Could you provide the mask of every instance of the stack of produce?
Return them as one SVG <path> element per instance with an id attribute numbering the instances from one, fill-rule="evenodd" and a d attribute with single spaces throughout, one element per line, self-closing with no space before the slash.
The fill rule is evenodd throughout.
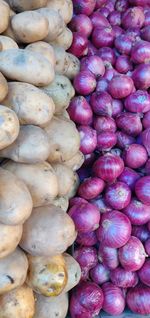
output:
<path id="1" fill-rule="evenodd" d="M 150 160 L 150 32 L 150 0 L 74 0 L 74 16 L 69 25 L 73 33 L 73 42 L 68 52 L 76 55 L 81 61 L 81 70 L 74 80 L 76 95 L 72 100 L 68 110 L 70 117 L 77 125 L 81 138 L 81 150 L 85 157 L 85 161 L 79 172 L 81 182 L 76 197 L 70 200 L 70 207 L 69 214 L 74 221 L 78 234 L 74 250 L 74 256 L 81 266 L 82 274 L 80 283 L 72 292 L 70 304 L 71 318 L 95 317 L 102 309 L 111 315 L 118 315 L 122 313 L 127 305 L 130 310 L 137 314 L 150 314 Z"/>
<path id="2" fill-rule="evenodd" d="M 68 310 L 68 291 L 79 282 L 81 274 L 80 266 L 66 251 L 76 238 L 76 232 L 74 224 L 71 218 L 67 213 L 69 199 L 73 196 L 76 191 L 79 181 L 76 171 L 83 163 L 83 154 L 79 151 L 80 143 L 80 137 L 75 125 L 70 119 L 66 111 L 71 99 L 74 95 L 74 89 L 70 81 L 77 73 L 79 69 L 79 62 L 77 58 L 65 51 L 70 46 L 72 39 L 72 33 L 66 26 L 72 16 L 72 0 L 12 0 L 6 1 L 0 0 L 0 134 L 0 156 L 1 160 L 0 177 L 0 277 L 0 318 L 50 318 L 65 318 Z"/>

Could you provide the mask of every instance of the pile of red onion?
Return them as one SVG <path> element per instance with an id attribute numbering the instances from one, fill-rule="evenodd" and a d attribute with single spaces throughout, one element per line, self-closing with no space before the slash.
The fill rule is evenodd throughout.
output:
<path id="1" fill-rule="evenodd" d="M 120 315 L 124 311 L 126 304 L 133 313 L 144 315 L 150 314 L 150 7 L 150 0 L 73 0 L 74 6 L 74 15 L 69 27 L 73 32 L 73 43 L 68 51 L 80 58 L 81 64 L 80 72 L 73 81 L 76 95 L 72 100 L 68 109 L 69 116 L 77 125 L 81 138 L 81 150 L 85 156 L 85 162 L 78 172 L 81 182 L 76 197 L 70 200 L 70 206 L 69 215 L 73 218 L 78 234 L 74 248 L 74 256 L 81 266 L 82 275 L 80 283 L 71 293 L 70 312 L 72 318 L 92 318 L 99 314 L 101 309 L 113 316 Z"/>

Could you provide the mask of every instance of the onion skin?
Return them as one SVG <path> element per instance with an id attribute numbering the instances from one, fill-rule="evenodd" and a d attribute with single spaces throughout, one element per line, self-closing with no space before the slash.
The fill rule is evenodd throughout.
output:
<path id="1" fill-rule="evenodd" d="M 143 131 L 141 135 L 142 141 L 143 146 L 145 147 L 147 151 L 149 156 L 150 156 L 150 128 L 147 128 L 147 129 Z"/>
<path id="2" fill-rule="evenodd" d="M 150 25 L 150 10 L 148 10 L 145 14 L 145 19 L 144 26 L 146 26 Z"/>
<path id="3" fill-rule="evenodd" d="M 132 91 L 134 86 L 133 82 L 131 78 L 125 75 L 120 75 L 113 77 L 113 78 L 110 82 L 108 86 L 108 90 L 112 97 L 118 99 L 124 98 L 131 94 Z"/>
<path id="4" fill-rule="evenodd" d="M 105 72 L 105 68 L 104 64 L 102 60 L 99 56 L 92 56 L 84 58 L 83 58 L 81 62 L 81 68 L 80 66 L 81 71 L 89 71 L 97 78 L 103 76 Z"/>
<path id="5" fill-rule="evenodd" d="M 150 222 L 150 206 L 148 206 L 144 204 L 136 199 L 133 198 L 128 206 L 124 209 L 123 208 L 123 213 L 125 213 L 128 217 L 131 222 L 131 224 L 136 225 L 141 225 L 146 224 L 149 220 Z"/>
<path id="6" fill-rule="evenodd" d="M 135 137 L 139 135 L 141 133 L 142 129 L 142 125 L 141 120 L 139 114 L 135 114 L 128 112 L 124 112 L 117 116 L 116 121 L 117 127 L 123 131 L 125 133 L 133 137 Z"/>
<path id="7" fill-rule="evenodd" d="M 148 175 L 150 175 L 150 159 L 149 159 L 146 164 L 145 167 L 145 173 Z"/>
<path id="8" fill-rule="evenodd" d="M 143 177 L 136 182 L 135 187 L 135 191 L 136 195 L 140 201 L 142 201 L 144 204 L 149 205 L 150 205 L 150 176 L 147 176 Z"/>
<path id="9" fill-rule="evenodd" d="M 117 144 L 119 148 L 123 149 L 134 143 L 135 143 L 135 138 L 129 135 L 128 135 L 121 131 L 117 131 Z"/>
<path id="10" fill-rule="evenodd" d="M 108 8 L 104 7 L 103 6 L 100 10 L 100 13 L 106 17 L 108 17 L 108 16 L 110 12 Z"/>
<path id="11" fill-rule="evenodd" d="M 111 65 L 114 65 L 116 60 L 115 55 L 115 54 L 112 48 L 108 47 L 103 47 L 98 50 L 98 54 L 101 58 L 103 61 L 103 62 L 108 63 L 106 62 L 111 63 Z"/>
<path id="12" fill-rule="evenodd" d="M 108 47 L 113 45 L 114 39 L 114 32 L 112 28 L 110 27 L 105 27 L 101 26 L 103 27 L 98 27 L 94 28 L 92 35 L 92 42 L 96 48 Z"/>
<path id="13" fill-rule="evenodd" d="M 118 255 L 118 251 L 117 249 L 106 246 L 104 244 L 100 244 L 98 252 L 98 257 L 99 261 L 103 263 L 104 265 L 110 269 L 114 269 L 118 267 L 119 263 Z"/>
<path id="14" fill-rule="evenodd" d="M 98 115 L 111 116 L 112 114 L 112 98 L 107 92 L 97 93 L 99 92 L 91 94 L 90 103 L 92 107 L 94 113 Z"/>
<path id="15" fill-rule="evenodd" d="M 93 230 L 92 232 L 84 233 L 78 233 L 76 240 L 76 242 L 82 246 L 86 246 L 90 247 L 94 246 L 97 242 L 97 237 L 95 232 Z"/>
<path id="16" fill-rule="evenodd" d="M 118 253 L 120 262 L 123 268 L 128 271 L 134 271 L 132 272 L 139 270 L 143 265 L 145 261 L 145 257 L 146 255 L 143 244 L 141 242 L 139 239 L 133 236 L 131 236 L 129 240 L 124 246 L 120 248 Z"/>
<path id="17" fill-rule="evenodd" d="M 67 110 L 70 116 L 71 120 L 72 120 L 76 123 L 82 125 L 87 125 L 91 124 L 93 116 L 93 113 L 89 104 L 83 96 L 75 96 L 71 101 L 68 109 Z"/>
<path id="18" fill-rule="evenodd" d="M 150 314 L 150 288 L 147 286 L 142 285 L 140 284 L 133 288 L 132 288 L 128 291 L 126 299 L 127 303 L 128 306 L 130 310 L 137 314 L 144 315 Z"/>
<path id="19" fill-rule="evenodd" d="M 88 51 L 87 55 L 90 56 L 97 55 L 97 50 L 93 44 L 89 41 L 88 42 L 88 47 L 87 45 Z"/>
<path id="20" fill-rule="evenodd" d="M 117 25 L 115 26 L 112 27 L 112 28 L 114 32 L 115 38 L 115 39 L 119 36 L 124 33 L 123 29 L 119 26 Z"/>
<path id="21" fill-rule="evenodd" d="M 147 259 L 142 267 L 138 272 L 139 277 L 142 283 L 150 287 L 150 259 Z"/>
<path id="22" fill-rule="evenodd" d="M 108 80 L 104 79 L 105 78 L 101 78 L 97 81 L 96 92 L 100 93 L 101 92 L 106 92 L 108 87 Z"/>
<path id="23" fill-rule="evenodd" d="M 113 184 L 108 186 L 106 190 L 105 195 L 106 203 L 108 203 L 113 209 L 120 210 L 124 209 L 130 202 L 131 200 L 131 191 L 127 184 L 126 184 L 122 182 L 117 182 Z"/>
<path id="24" fill-rule="evenodd" d="M 142 122 L 143 126 L 145 129 L 150 128 L 150 112 L 149 110 L 146 114 L 145 112 Z"/>
<path id="25" fill-rule="evenodd" d="M 146 240 L 145 245 L 145 250 L 148 256 L 150 256 L 150 238 Z"/>
<path id="26" fill-rule="evenodd" d="M 111 26 L 117 25 L 121 25 L 121 13 L 117 11 L 114 11 L 110 13 L 108 17 L 109 23 L 110 21 Z"/>
<path id="27" fill-rule="evenodd" d="M 86 200 L 80 197 L 74 197 L 72 198 L 71 198 L 69 202 L 69 206 L 71 207 L 77 204 L 88 203 Z"/>
<path id="28" fill-rule="evenodd" d="M 99 285 L 100 285 L 108 281 L 109 281 L 110 277 L 110 271 L 105 265 L 98 263 L 95 267 L 90 270 L 90 276 L 93 282 Z"/>
<path id="29" fill-rule="evenodd" d="M 113 147 L 114 147 L 117 142 L 117 137 L 115 133 L 109 132 L 102 132 L 98 134 L 97 139 L 97 149 L 100 151 L 104 151 L 109 150 Z"/>
<path id="30" fill-rule="evenodd" d="M 100 226 L 97 231 L 97 235 L 98 239 L 102 244 L 112 248 L 117 248 L 121 247 L 126 244 L 130 237 L 131 233 L 131 224 L 129 220 L 125 215 L 118 211 L 114 211 L 103 214 L 101 218 Z"/>
<path id="31" fill-rule="evenodd" d="M 110 27 L 110 25 L 108 21 L 105 16 L 102 15 L 99 11 L 95 11 L 95 13 L 94 11 L 90 17 L 92 24 L 94 28 L 99 27 Z"/>
<path id="32" fill-rule="evenodd" d="M 136 27 L 141 28 L 143 26 L 145 18 L 144 14 L 142 9 L 138 7 L 132 7 L 134 8 L 129 8 L 123 15 L 122 20 L 122 24 L 124 28 L 124 29 L 133 28 L 131 27 L 136 28 Z"/>
<path id="33" fill-rule="evenodd" d="M 74 16 L 69 24 L 69 28 L 74 32 L 78 32 L 87 37 L 89 37 L 92 31 L 92 24 L 90 18 L 84 14 L 81 14 Z"/>
<path id="34" fill-rule="evenodd" d="M 141 242 L 145 242 L 149 237 L 150 239 L 150 233 L 146 225 L 141 225 L 143 226 L 133 226 L 132 229 L 132 236 L 134 236 L 138 238 Z"/>
<path id="35" fill-rule="evenodd" d="M 145 91 L 137 90 L 137 91 L 128 96 L 125 100 L 125 102 L 124 104 L 126 109 L 131 112 L 145 113 L 149 111 L 150 109 L 150 98 L 149 94 Z"/>
<path id="36" fill-rule="evenodd" d="M 104 189 L 105 185 L 105 183 L 102 179 L 95 177 L 90 177 L 92 178 L 85 179 L 80 185 L 78 189 L 78 194 L 79 196 L 85 198 L 83 199 L 89 200 L 93 199 L 99 195 Z"/>
<path id="37" fill-rule="evenodd" d="M 116 38 L 115 41 L 115 45 L 116 49 L 120 52 L 119 53 L 127 55 L 131 55 L 130 54 L 132 47 L 132 41 L 129 36 L 126 35 L 126 34 L 122 34 Z"/>
<path id="38" fill-rule="evenodd" d="M 136 144 L 132 144 L 127 147 L 127 148 L 124 152 L 124 157 L 125 165 L 131 168 L 135 169 L 139 168 L 145 164 L 148 158 L 147 152 L 145 148 L 141 145 Z"/>
<path id="39" fill-rule="evenodd" d="M 101 196 L 99 196 L 96 198 L 92 200 L 91 199 L 91 203 L 95 205 L 99 210 L 100 213 L 104 213 L 112 211 L 112 208 L 106 204 L 105 200 L 104 200 L 103 196 L 99 195 Z"/>
<path id="40" fill-rule="evenodd" d="M 97 135 L 96 130 L 93 129 L 89 126 L 81 125 L 83 126 L 79 126 L 78 129 L 80 136 L 80 149 L 83 154 L 89 154 L 93 152 L 96 148 L 97 144 Z"/>
<path id="41" fill-rule="evenodd" d="M 133 47 L 131 53 L 131 58 L 134 63 L 139 64 L 144 63 L 148 63 L 150 60 L 150 43 L 145 41 L 140 41 L 136 43 Z"/>
<path id="42" fill-rule="evenodd" d="M 131 62 L 128 56 L 124 55 L 121 55 L 117 58 L 115 66 L 116 70 L 120 73 L 125 74 L 129 71 L 133 69 L 132 63 Z"/>
<path id="43" fill-rule="evenodd" d="M 97 250 L 93 247 L 89 247 L 81 246 L 76 248 L 73 255 L 74 257 L 81 267 L 81 270 L 85 268 L 85 269 L 87 268 L 89 270 L 94 267 L 95 267 L 98 262 L 97 254 Z"/>
<path id="44" fill-rule="evenodd" d="M 73 39 L 72 44 L 68 51 L 69 52 L 73 54 L 77 57 L 79 58 L 80 57 L 86 55 L 87 51 L 88 43 L 87 37 L 82 34 L 78 32 L 73 32 Z"/>
<path id="45" fill-rule="evenodd" d="M 138 284 L 138 276 L 136 272 L 127 271 L 120 267 L 118 267 L 110 272 L 110 278 L 113 284 L 121 288 L 125 288 L 134 287 Z"/>
<path id="46" fill-rule="evenodd" d="M 134 190 L 136 181 L 140 179 L 140 175 L 135 171 L 128 167 L 125 167 L 121 175 L 119 176 L 118 181 L 120 181 L 126 183 L 133 192 Z"/>
<path id="47" fill-rule="evenodd" d="M 96 86 L 96 81 L 94 76 L 91 72 L 87 71 L 80 71 L 82 72 L 78 73 L 74 79 L 74 87 L 77 93 L 81 95 L 88 95 L 93 92 Z"/>
<path id="48" fill-rule="evenodd" d="M 122 290 L 118 287 L 111 283 L 104 283 L 102 287 L 103 293 L 104 295 L 103 310 L 109 314 L 114 315 L 119 315 L 124 311 L 125 307 L 125 298 L 124 298 Z"/>
<path id="49" fill-rule="evenodd" d="M 114 119 L 108 116 L 98 116 L 94 118 L 94 120 L 93 125 L 95 130 L 100 133 L 101 132 L 113 132 L 113 134 L 116 130 L 116 124 Z"/>
<path id="50" fill-rule="evenodd" d="M 135 70 L 132 75 L 132 78 L 134 82 L 136 88 L 139 89 L 147 90 L 150 86 L 150 64 L 140 64 Z"/>
<path id="51" fill-rule="evenodd" d="M 76 14 L 84 14 L 88 16 L 91 15 L 94 9 L 96 4 L 96 0 L 74 0 L 73 2 L 74 6 L 74 10 Z"/>

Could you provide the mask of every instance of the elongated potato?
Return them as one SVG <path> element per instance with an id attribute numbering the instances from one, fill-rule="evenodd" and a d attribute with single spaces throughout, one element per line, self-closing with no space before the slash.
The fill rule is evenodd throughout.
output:
<path id="1" fill-rule="evenodd" d="M 66 24 L 67 24 L 71 21 L 73 14 L 73 4 L 71 0 L 62 0 L 64 1 L 56 0 L 48 0 L 47 5 L 47 7 L 52 9 L 52 8 L 58 11 L 61 15 L 65 23 Z"/>
<path id="2" fill-rule="evenodd" d="M 48 160 L 50 162 L 57 162 L 62 163 L 70 159 L 78 152 L 80 145 L 80 139 L 79 134 L 73 122 L 72 122 L 66 118 L 59 118 L 53 117 L 53 118 L 50 123 L 45 129 L 47 133 L 49 138 L 50 150 Z"/>
<path id="3" fill-rule="evenodd" d="M 51 97 L 50 97 L 39 89 L 31 84 L 18 82 L 9 82 L 8 85 L 9 90 L 7 95 L 3 102 L 4 105 L 10 108 L 16 113 L 21 125 L 36 125 L 42 127 L 46 126 L 50 121 L 51 120 L 55 110 L 55 106 L 53 101 Z"/>
<path id="4" fill-rule="evenodd" d="M 60 208 L 65 212 L 67 212 L 69 206 L 69 202 L 68 198 L 64 197 L 56 197 L 53 202 L 54 205 Z"/>
<path id="5" fill-rule="evenodd" d="M 74 173 L 71 168 L 70 168 L 63 164 L 57 163 L 53 163 L 52 166 L 54 170 L 57 177 L 58 183 L 58 195 L 60 196 L 64 196 L 68 194 L 73 185 L 75 181 L 75 177 Z"/>
<path id="6" fill-rule="evenodd" d="M 26 47 L 27 50 L 30 50 L 34 52 L 38 52 L 44 56 L 44 57 L 48 59 L 48 60 L 52 65 L 54 68 L 56 63 L 55 53 L 53 48 L 50 44 L 43 41 L 39 41 L 31 44 L 30 44 L 27 46 Z"/>
<path id="7" fill-rule="evenodd" d="M 14 48 L 18 48 L 18 46 L 16 42 L 11 38 L 7 36 L 1 35 L 0 34 L 0 39 L 1 51 L 4 51 L 8 49 Z"/>
<path id="8" fill-rule="evenodd" d="M 68 299 L 68 294 L 63 294 L 56 297 L 45 297 L 41 295 L 36 294 L 35 297 L 36 297 L 35 308 L 35 313 L 34 318 L 66 318 L 67 316 L 68 308 L 69 304 Z"/>
<path id="9" fill-rule="evenodd" d="M 44 86 L 49 84 L 53 81 L 54 77 L 54 70 L 52 66 L 47 59 L 43 57 L 40 53 L 34 52 L 28 51 L 30 50 L 16 49 L 11 49 L 4 51 L 0 52 L 0 70 L 4 75 L 5 76 L 10 79 L 28 83 L 37 86 Z"/>
<path id="10" fill-rule="evenodd" d="M 29 125 L 25 125 L 20 127 L 20 131 L 18 137 L 11 145 L 4 149 L 0 151 L 0 157 L 3 157 L 11 159 L 17 162 L 24 163 L 40 163 L 44 161 L 48 158 L 50 150 L 50 148 L 48 136 L 46 132 L 41 128 L 37 126 Z"/>
<path id="11" fill-rule="evenodd" d="M 10 9 L 9 16 L 9 21 L 7 29 L 3 32 L 3 36 L 6 36 L 12 39 L 16 42 L 16 38 L 14 33 L 12 29 L 11 22 L 12 17 L 16 14 L 13 10 Z"/>
<path id="12" fill-rule="evenodd" d="M 57 36 L 58 37 L 54 39 L 56 40 L 50 41 L 49 42 L 50 44 L 60 46 L 64 48 L 66 50 L 68 50 L 72 43 L 73 39 L 73 35 L 70 29 L 66 27 L 65 27 L 61 34 Z"/>
<path id="13" fill-rule="evenodd" d="M 62 292 L 67 283 L 67 277 L 68 279 L 66 268 L 64 257 L 60 254 L 52 257 L 48 257 L 34 256 L 28 255 L 29 269 L 27 277 L 26 282 L 28 285 L 30 287 L 36 292 L 43 295 L 48 297 L 57 296 Z"/>
<path id="14" fill-rule="evenodd" d="M 43 15 L 38 12 L 34 11 L 27 11 L 19 13 L 13 16 L 11 20 L 11 25 L 14 33 L 19 42 L 27 43 L 31 43 L 37 41 L 39 41 L 43 39 L 47 36 L 48 32 L 49 24 L 48 20 Z"/>
<path id="15" fill-rule="evenodd" d="M 19 132 L 19 122 L 17 117 L 14 111 L 10 110 L 9 108 L 2 105 L 0 105 L 0 150 L 1 150 L 10 145 L 15 141 L 18 136 Z"/>
<path id="16" fill-rule="evenodd" d="M 0 33 L 2 33 L 7 29 L 9 22 L 10 7 L 9 6 L 5 1 L 1 0 L 0 1 Z"/>
<path id="17" fill-rule="evenodd" d="M 4 258 L 0 260 L 0 295 L 1 295 L 14 289 L 22 285 L 25 281 L 27 275 L 28 265 L 28 261 L 26 256 L 24 252 L 19 248 L 18 247 L 15 251 Z"/>
<path id="18" fill-rule="evenodd" d="M 30 216 L 32 209 L 32 201 L 31 196 L 26 186 L 23 182 L 10 172 L 0 168 L 0 181 L 1 179 L 0 186 L 0 203 L 1 201 L 0 208 L 0 222 L 4 224 L 11 225 L 23 224 L 26 219 Z"/>
<path id="19" fill-rule="evenodd" d="M 47 4 L 47 0 L 9 0 L 10 5 L 13 9 L 14 10 L 18 12 L 20 12 L 30 10 L 39 9 L 37 8 L 43 7 Z"/>
<path id="20" fill-rule="evenodd" d="M 34 256 L 52 256 L 63 253 L 74 241 L 76 237 L 76 233 L 74 224 L 72 220 L 69 215 L 64 212 L 59 208 L 53 205 L 46 207 L 41 207 L 33 209 L 33 211 L 29 219 L 25 223 L 23 229 L 23 233 L 22 238 L 20 242 L 20 246 L 26 251 L 30 254 Z"/>
<path id="21" fill-rule="evenodd" d="M 22 229 L 23 231 L 22 225 L 10 226 L 12 225 L 7 225 L 0 223 L 0 259 L 5 257 L 14 251 L 19 243 L 20 240 L 22 235 Z"/>
<path id="22" fill-rule="evenodd" d="M 2 102 L 8 93 L 8 84 L 5 78 L 1 72 L 0 75 L 0 102 Z"/>
<path id="23" fill-rule="evenodd" d="M 80 151 L 78 151 L 75 155 L 75 156 L 68 160 L 64 162 L 65 165 L 69 167 L 74 171 L 76 171 L 81 167 L 84 162 L 84 156 L 82 152 Z"/>
<path id="24" fill-rule="evenodd" d="M 33 317 L 35 310 L 35 304 L 34 295 L 32 289 L 28 287 L 28 286 L 24 284 L 24 285 L 17 288 L 5 294 L 0 297 L 0 317 L 3 318 L 33 318 Z"/>
<path id="25" fill-rule="evenodd" d="M 67 283 L 62 293 L 67 293 L 69 291 L 78 284 L 81 278 L 81 269 L 78 263 L 72 256 L 67 253 L 64 253 L 63 255 L 65 260 L 66 268 L 67 268 L 68 278 Z"/>
<path id="26" fill-rule="evenodd" d="M 48 205 L 53 202 L 58 193 L 58 181 L 53 169 L 50 164 L 46 162 L 39 164 L 26 164 L 16 163 L 12 161 L 7 161 L 6 163 L 2 164 L 2 167 L 7 170 L 11 172 L 24 182 L 28 188 L 30 192 L 33 202 L 33 206 L 36 207 L 47 205 Z"/>

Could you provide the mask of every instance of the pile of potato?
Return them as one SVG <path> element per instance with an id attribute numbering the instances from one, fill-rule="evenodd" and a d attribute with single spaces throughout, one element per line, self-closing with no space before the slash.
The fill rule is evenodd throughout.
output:
<path id="1" fill-rule="evenodd" d="M 78 131 L 66 112 L 70 100 L 74 95 L 74 91 L 71 81 L 77 73 L 80 66 L 77 58 L 66 52 L 72 41 L 72 33 L 66 26 L 71 19 L 73 12 L 71 0 L 0 0 L 0 159 L 1 163 L 0 172 L 0 285 L 0 318 L 65 318 L 68 310 L 68 292 L 79 282 L 81 273 L 79 265 L 66 251 L 76 238 L 76 233 L 74 223 L 67 213 L 69 198 L 75 195 L 79 182 L 76 170 L 83 164 L 83 156 L 79 150 L 80 146 L 80 140 Z"/>

